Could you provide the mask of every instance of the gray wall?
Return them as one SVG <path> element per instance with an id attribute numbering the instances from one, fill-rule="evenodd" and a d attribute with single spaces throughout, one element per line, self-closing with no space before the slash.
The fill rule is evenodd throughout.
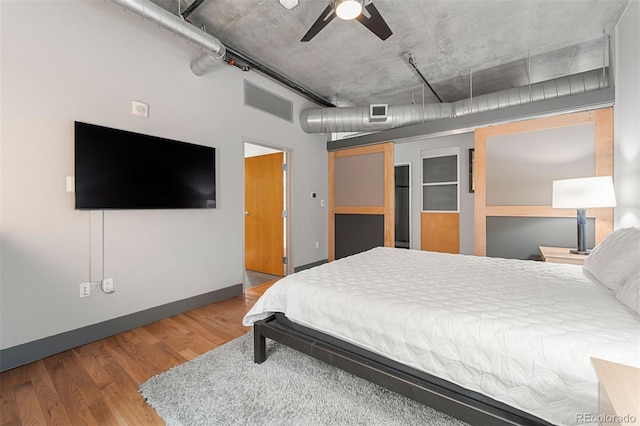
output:
<path id="1" fill-rule="evenodd" d="M 640 226 L 640 48 L 640 0 L 631 0 L 613 35 L 614 58 L 615 94 L 614 123 L 614 183 L 618 205 L 615 211 L 615 229 L 630 226 Z"/>
<path id="2" fill-rule="evenodd" d="M 327 155 L 323 135 L 306 135 L 297 122 L 299 110 L 313 106 L 310 102 L 256 73 L 241 73 L 237 68 L 225 66 L 204 77 L 197 77 L 189 70 L 189 62 L 197 53 L 193 46 L 150 23 L 107 2 L 80 2 L 4 1 L 0 5 L 2 95 L 0 179 L 1 190 L 0 221 L 0 349 L 4 349 L 241 283 L 243 279 L 243 140 L 258 141 L 292 150 L 293 204 L 290 214 L 293 225 L 293 263 L 297 266 L 327 259 L 327 212 L 317 201 L 327 197 Z M 83 121 L 215 147 L 217 156 L 218 208 L 211 210 L 106 211 L 103 218 L 100 212 L 74 211 L 73 194 L 65 192 L 65 177 L 73 175 L 73 120 Z M 294 102 L 294 124 L 243 106 L 243 82 L 244 78 Z M 96 280 L 102 272 L 102 226 L 104 222 L 105 276 L 114 278 L 116 292 L 110 295 L 100 294 L 83 299 L 78 298 L 78 284 L 89 280 L 90 263 Z M 139 118 L 129 113 L 132 99 L 150 104 L 150 118 Z M 312 191 L 319 195 L 315 200 L 308 196 Z"/>
<path id="3" fill-rule="evenodd" d="M 460 253 L 465 254 L 474 254 L 474 194 L 468 192 L 468 150 L 474 146 L 474 133 L 467 133 L 428 139 L 420 139 L 409 141 L 397 141 L 394 147 L 394 160 L 395 164 L 406 163 L 411 163 L 411 235 L 410 248 L 415 249 L 420 249 L 421 243 L 420 217 L 421 213 L 421 190 L 422 174 L 421 152 L 425 150 L 455 147 L 460 147 Z"/>

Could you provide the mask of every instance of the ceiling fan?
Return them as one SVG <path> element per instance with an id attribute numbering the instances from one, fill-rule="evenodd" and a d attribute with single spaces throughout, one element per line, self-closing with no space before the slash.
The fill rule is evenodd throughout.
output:
<path id="1" fill-rule="evenodd" d="M 371 0 L 330 0 L 330 4 L 325 9 L 301 40 L 301 42 L 308 42 L 326 26 L 337 16 L 344 20 L 350 20 L 355 19 L 375 34 L 382 40 L 385 40 L 393 34 L 389 27 Z M 363 11 L 363 8 L 369 16 L 367 17 Z"/>

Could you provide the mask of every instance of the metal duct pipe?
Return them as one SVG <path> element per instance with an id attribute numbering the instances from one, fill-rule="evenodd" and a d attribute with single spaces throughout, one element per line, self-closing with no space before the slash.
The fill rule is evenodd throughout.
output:
<path id="1" fill-rule="evenodd" d="M 378 131 L 417 124 L 429 121 L 457 117 L 520 105 L 528 103 L 597 90 L 608 87 L 608 76 L 599 69 L 520 87 L 503 90 L 451 103 L 435 103 L 420 105 L 388 106 L 388 115 L 386 121 L 369 121 L 369 106 L 357 107 L 314 108 L 301 111 L 300 118 L 301 127 L 307 133 L 353 132 L 370 131 Z"/>
<path id="2" fill-rule="evenodd" d="M 225 46 L 219 40 L 207 33 L 195 27 L 178 16 L 172 14 L 148 0 L 109 0 L 135 13 L 145 19 L 151 21 L 168 30 L 204 50 L 204 53 L 191 61 L 191 69 L 194 74 L 201 76 L 212 70 L 217 65 L 223 63 L 226 52 Z"/>

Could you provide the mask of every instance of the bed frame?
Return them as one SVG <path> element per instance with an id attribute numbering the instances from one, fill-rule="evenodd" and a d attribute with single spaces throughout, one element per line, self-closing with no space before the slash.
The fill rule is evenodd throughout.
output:
<path id="1" fill-rule="evenodd" d="M 254 362 L 261 363 L 267 359 L 266 337 L 395 392 L 415 400 L 428 406 L 472 424 L 483 425 L 550 425 L 550 423 L 478 393 L 470 391 L 447 381 L 414 369 L 328 335 L 294 323 L 281 313 L 277 313 L 254 324 Z"/>

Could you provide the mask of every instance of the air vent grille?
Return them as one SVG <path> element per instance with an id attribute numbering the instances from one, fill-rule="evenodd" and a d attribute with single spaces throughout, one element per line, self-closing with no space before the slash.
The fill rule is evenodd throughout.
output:
<path id="1" fill-rule="evenodd" d="M 293 123 L 293 102 L 289 100 L 274 94 L 244 79 L 244 104 L 283 119 L 289 122 Z"/>
<path id="2" fill-rule="evenodd" d="M 384 121 L 387 119 L 388 109 L 388 104 L 371 104 L 369 112 L 369 119 L 373 121 Z"/>

